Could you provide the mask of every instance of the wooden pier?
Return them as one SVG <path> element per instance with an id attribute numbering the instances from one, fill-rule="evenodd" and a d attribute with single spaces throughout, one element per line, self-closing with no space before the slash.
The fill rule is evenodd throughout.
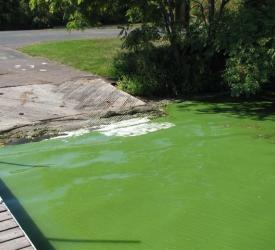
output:
<path id="1" fill-rule="evenodd" d="M 0 198 L 0 250 L 36 250 L 36 249 L 28 237 L 19 224 L 6 205 L 3 201 L 1 197 Z"/>

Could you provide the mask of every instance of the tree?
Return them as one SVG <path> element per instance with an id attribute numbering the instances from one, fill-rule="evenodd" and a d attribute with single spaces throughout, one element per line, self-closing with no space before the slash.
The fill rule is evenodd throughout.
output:
<path id="1" fill-rule="evenodd" d="M 222 42 L 222 46 L 227 48 L 228 58 L 224 76 L 226 83 L 230 86 L 233 95 L 237 96 L 244 95 L 248 96 L 256 93 L 267 83 L 271 81 L 275 71 L 275 37 L 274 33 L 275 27 L 275 2 L 272 0 L 264 0 L 260 1 L 254 0 L 245 0 L 241 5 L 237 15 L 231 16 L 227 31 L 230 35 Z"/>
<path id="2" fill-rule="evenodd" d="M 163 64 L 163 68 L 149 74 L 155 75 L 155 80 L 148 76 L 155 86 L 159 86 L 157 92 L 165 93 L 171 95 L 178 95 L 192 92 L 203 91 L 208 91 L 219 88 L 221 77 L 221 69 L 220 65 L 225 65 L 223 51 L 216 49 L 216 38 L 221 29 L 226 12 L 226 7 L 232 0 L 163 0 L 153 0 L 149 1 L 132 1 L 130 7 L 128 14 L 132 22 L 141 22 L 141 26 L 136 28 L 129 28 L 124 30 L 124 48 L 137 54 L 141 55 L 142 51 L 146 50 L 145 54 L 149 55 L 154 50 L 156 54 L 163 53 L 162 58 L 167 58 L 167 62 Z M 155 63 L 147 56 L 143 61 L 148 60 L 148 68 Z M 147 79 L 141 79 L 136 75 L 132 76 L 143 82 L 151 82 Z M 143 76 L 146 75 L 145 68 L 140 63 L 144 70 L 139 69 Z M 162 75 L 162 79 L 156 75 Z M 171 73 L 170 64 L 173 68 Z M 160 64 L 154 67 L 159 68 Z M 164 77 L 163 72 L 167 73 Z M 126 78 L 130 79 L 131 75 Z"/>
<path id="3" fill-rule="evenodd" d="M 13 29 L 27 26 L 30 22 L 29 14 L 28 1 L 21 0 L 9 0 L 5 1 L 0 1 L 0 30 L 11 29 Z"/>
<path id="4" fill-rule="evenodd" d="M 270 0 L 137 0 L 52 0 L 29 0 L 33 9 L 43 4 L 47 6 L 51 13 L 63 12 L 69 29 L 82 28 L 88 25 L 100 23 L 105 19 L 111 19 L 118 13 L 121 20 L 127 17 L 129 25 L 123 29 L 121 34 L 124 39 L 123 46 L 126 50 L 122 52 L 115 62 L 118 77 L 123 86 L 130 86 L 141 85 L 133 88 L 147 93 L 161 95 L 179 95 L 197 92 L 205 92 L 231 89 L 231 94 L 237 96 L 255 94 L 265 83 L 269 81 L 274 73 L 274 59 L 275 1 Z M 132 26 L 133 22 L 141 24 Z"/>
<path id="5" fill-rule="evenodd" d="M 30 0 L 30 5 L 32 9 L 37 8 L 42 5 L 48 5 L 48 11 L 55 15 L 58 13 L 63 13 L 63 17 L 66 22 L 69 29 L 82 29 L 90 25 L 96 25 L 102 23 L 114 23 L 121 22 L 125 21 L 126 8 L 127 4 L 121 4 L 122 1 L 118 0 L 96 0 L 92 1 L 88 0 Z"/>
<path id="6" fill-rule="evenodd" d="M 29 0 L 8 0 L 6 1 L 0 1 L 0 30 L 15 29 L 22 29 L 41 28 L 45 28 L 50 27 L 55 24 L 62 24 L 62 18 L 60 18 L 60 13 L 56 13 L 54 17 L 48 10 L 48 5 L 46 2 L 42 2 L 38 5 L 31 9 L 29 5 Z"/>
<path id="7" fill-rule="evenodd" d="M 166 50 L 166 56 L 170 53 L 169 59 L 174 68 L 173 72 L 174 76 L 168 77 L 173 94 L 177 94 L 192 91 L 209 91 L 213 86 L 216 90 L 224 86 L 220 83 L 224 82 L 231 90 L 232 95 L 237 96 L 244 95 L 248 96 L 257 93 L 271 78 L 275 69 L 275 43 L 274 39 L 275 21 L 275 0 L 265 0 L 261 1 L 253 0 L 156 0 L 154 1 L 140 1 L 133 3 L 135 7 L 140 13 L 142 26 L 126 34 L 125 47 L 133 51 L 146 49 L 148 54 L 148 48 L 160 47 L 158 41 L 167 39 L 169 46 Z M 166 80 L 156 77 L 159 82 Z M 166 72 L 166 77 L 173 73 Z M 164 68 L 157 73 L 165 72 Z M 188 83 L 192 82 L 192 86 L 188 87 Z M 152 65 L 152 61 L 146 66 Z M 168 49 L 173 50 L 171 54 Z M 143 82 L 149 81 L 146 78 Z M 183 76 L 180 71 L 184 72 Z M 205 79 L 206 83 L 202 84 Z M 195 74 L 202 76 L 194 76 Z"/>

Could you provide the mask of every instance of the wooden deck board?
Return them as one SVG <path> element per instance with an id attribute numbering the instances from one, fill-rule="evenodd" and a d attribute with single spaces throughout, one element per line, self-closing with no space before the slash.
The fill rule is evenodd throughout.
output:
<path id="1" fill-rule="evenodd" d="M 19 226 L 17 224 L 13 219 L 9 219 L 11 220 L 4 221 L 0 223 L 0 232 L 8 230 Z"/>
<path id="2" fill-rule="evenodd" d="M 12 219 L 12 215 L 7 211 L 3 211 L 5 212 L 1 212 L 0 215 L 0 222 L 5 221 L 11 219 Z"/>
<path id="3" fill-rule="evenodd" d="M 1 243 L 12 240 L 13 239 L 20 238 L 18 237 L 23 237 L 24 235 L 24 234 L 20 228 L 18 227 L 5 231 L 0 232 L 0 243 Z"/>
<path id="4" fill-rule="evenodd" d="M 36 250 L 36 249 L 33 245 L 28 237 L 18 223 L 15 218 L 11 213 L 8 208 L 5 204 L 0 197 L 0 250 Z"/>
<path id="5" fill-rule="evenodd" d="M 6 206 L 2 203 L 1 205 L 0 203 L 0 212 L 2 212 L 7 211 L 7 210 Z"/>
<path id="6" fill-rule="evenodd" d="M 21 238 L 17 238 L 0 244 L 0 249 L 3 250 L 17 250 L 22 249 L 22 248 L 31 246 L 30 242 L 29 241 L 29 240 L 24 237 L 19 237 Z"/>

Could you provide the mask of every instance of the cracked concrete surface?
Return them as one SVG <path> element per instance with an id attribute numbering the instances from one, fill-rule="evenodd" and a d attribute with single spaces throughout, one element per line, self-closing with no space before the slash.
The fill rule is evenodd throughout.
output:
<path id="1" fill-rule="evenodd" d="M 33 131 L 43 131 L 42 134 L 46 135 L 53 131 L 61 132 L 67 130 L 87 127 L 95 120 L 111 112 L 116 113 L 126 112 L 134 108 L 146 106 L 144 102 L 126 93 L 119 90 L 113 86 L 105 79 L 41 58 L 34 58 L 26 55 L 11 48 L 0 46 L 0 143 L 5 143 L 35 136 Z"/>

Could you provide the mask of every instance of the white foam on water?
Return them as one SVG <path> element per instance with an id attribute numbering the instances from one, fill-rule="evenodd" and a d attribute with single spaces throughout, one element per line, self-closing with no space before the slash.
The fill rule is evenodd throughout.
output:
<path id="1" fill-rule="evenodd" d="M 78 129 L 80 130 L 70 131 L 65 132 L 61 135 L 53 138 L 51 139 L 60 139 L 79 136 L 86 134 L 90 132 L 90 130 L 86 129 Z"/>
<path id="2" fill-rule="evenodd" d="M 24 68 L 20 70 L 25 71 L 27 70 Z"/>
<path id="3" fill-rule="evenodd" d="M 35 65 L 27 65 L 32 69 L 36 68 L 35 67 Z"/>
<path id="4" fill-rule="evenodd" d="M 44 69 L 40 69 L 40 72 L 46 72 L 48 70 Z"/>
<path id="5" fill-rule="evenodd" d="M 47 65 L 49 63 L 45 62 L 40 63 L 43 65 Z"/>
<path id="6" fill-rule="evenodd" d="M 104 135 L 107 136 L 113 136 L 128 137 L 139 136 L 154 132 L 165 129 L 168 129 L 175 126 L 173 123 L 165 122 L 160 123 L 158 122 L 153 122 L 147 117 L 143 118 L 135 118 L 114 123 L 107 125 L 102 125 L 93 129 L 93 131 L 99 132 Z M 91 130 L 87 129 L 78 129 L 80 130 L 70 131 L 65 132 L 61 135 L 53 138 L 51 139 L 62 139 L 72 137 L 81 136 L 83 135 L 91 132 Z"/>
<path id="7" fill-rule="evenodd" d="M 21 68 L 21 65 L 15 65 L 14 68 L 17 69 Z"/>
<path id="8" fill-rule="evenodd" d="M 108 125 L 103 125 L 99 127 L 99 128 L 95 130 L 107 136 L 119 136 L 123 137 L 136 136 L 144 135 L 150 133 L 155 132 L 159 130 L 167 129 L 172 127 L 175 126 L 174 124 L 167 122 L 160 123 L 156 122 L 151 122 L 149 118 L 145 117 L 146 118 L 136 118 L 123 121 L 115 123 Z"/>

